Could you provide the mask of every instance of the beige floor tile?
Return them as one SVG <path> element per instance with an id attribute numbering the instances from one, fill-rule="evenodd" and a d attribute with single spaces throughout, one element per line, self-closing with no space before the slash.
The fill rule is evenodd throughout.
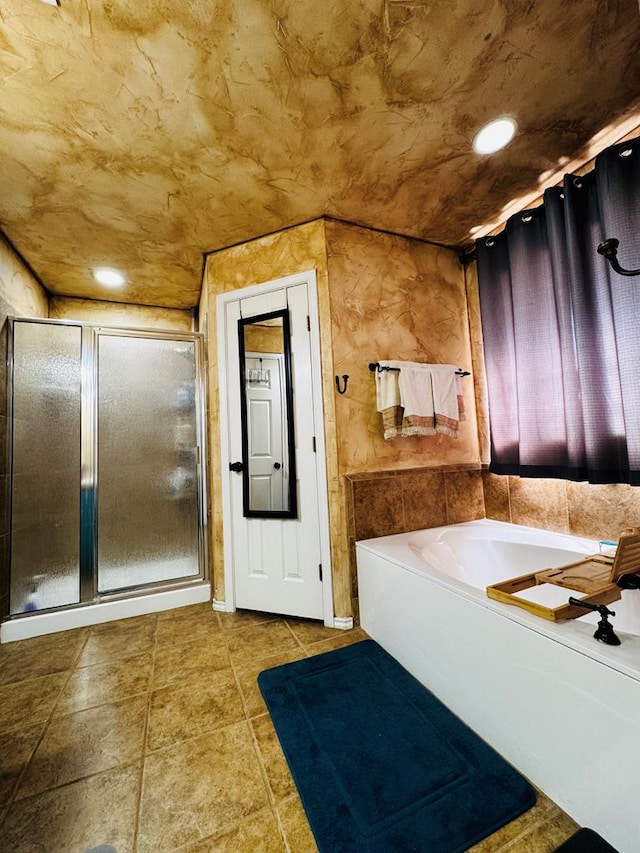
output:
<path id="1" fill-rule="evenodd" d="M 292 651 L 263 658 L 258 658 L 236 669 L 236 675 L 240 688 L 247 716 L 252 717 L 265 713 L 267 709 L 258 686 L 257 679 L 259 673 L 265 670 L 301 659 L 307 656 L 304 650 L 299 647 Z"/>
<path id="2" fill-rule="evenodd" d="M 90 636 L 106 636 L 116 634 L 122 636 L 126 636 L 129 631 L 138 630 L 142 628 L 151 628 L 155 629 L 158 621 L 158 613 L 151 613 L 149 614 L 125 618 L 99 623 L 94 625 L 89 628 Z"/>
<path id="3" fill-rule="evenodd" d="M 369 638 L 365 631 L 360 628 L 355 628 L 347 631 L 338 631 L 332 638 L 311 643 L 305 644 L 305 649 L 309 655 L 314 655 L 344 647 L 349 645 Z"/>
<path id="4" fill-rule="evenodd" d="M 276 809 L 290 853 L 316 853 L 317 847 L 303 807 L 297 794 L 277 804 Z"/>
<path id="5" fill-rule="evenodd" d="M 96 664 L 78 668 L 72 673 L 54 710 L 54 716 L 61 716 L 110 702 L 118 701 L 147 691 L 150 683 L 153 659 L 151 652 L 132 657 L 124 658 L 105 664 Z"/>
<path id="6" fill-rule="evenodd" d="M 578 830 L 579 826 L 564 813 L 559 813 L 546 822 L 533 827 L 525 834 L 514 840 L 500 849 L 500 853 L 521 853 L 525 851 L 529 853 L 552 853 L 566 840 Z"/>
<path id="7" fill-rule="evenodd" d="M 54 705 L 68 676 L 66 673 L 55 673 L 0 687 L 0 733 L 7 732 L 17 728 L 23 728 L 26 721 L 34 724 L 45 720 L 50 715 Z"/>
<path id="8" fill-rule="evenodd" d="M 181 609 L 174 612 L 173 618 L 166 618 L 158 621 L 156 632 L 156 644 L 161 645 L 174 644 L 196 639 L 204 642 L 208 641 L 215 642 L 222 632 L 217 614 L 211 610 L 206 611 L 198 610 L 183 614 Z"/>
<path id="9" fill-rule="evenodd" d="M 162 645 L 156 648 L 153 673 L 153 686 L 158 687 L 178 682 L 208 679 L 211 672 L 230 667 L 230 657 L 226 646 L 219 635 L 204 640 L 197 638 L 177 643 Z"/>
<path id="10" fill-rule="evenodd" d="M 256 625 L 231 632 L 226 635 L 226 642 L 232 657 L 232 664 L 239 667 L 245 665 L 253 659 L 289 652 L 299 649 L 300 645 L 292 633 L 283 621 L 279 620 Z"/>
<path id="11" fill-rule="evenodd" d="M 248 724 L 242 722 L 147 755 L 145 760 L 138 844 L 138 853 L 155 853 L 194 843 L 231 829 L 245 819 L 268 807 L 268 795 L 263 781 Z"/>
<path id="12" fill-rule="evenodd" d="M 147 696 L 137 696 L 120 702 L 103 705 L 52 720 L 23 778 L 17 793 L 18 800 L 115 767 L 131 763 L 140 759 L 142 752 L 147 702 Z"/>
<path id="13" fill-rule="evenodd" d="M 149 750 L 157 750 L 244 719 L 244 711 L 234 676 L 231 669 L 210 673 L 208 680 L 192 683 L 171 685 L 155 690 L 151 697 L 147 742 Z"/>
<path id="14" fill-rule="evenodd" d="M 298 792 L 281 747 L 274 727 L 269 715 L 265 714 L 250 721 L 252 727 L 272 795 L 276 802 L 287 798 Z"/>
<path id="15" fill-rule="evenodd" d="M 320 623 L 245 611 L 229 614 L 214 613 L 208 603 L 0 646 L 0 849 L 18 853 L 82 853 L 101 844 L 110 844 L 120 853 L 164 853 L 178 848 L 186 853 L 263 851 L 269 853 L 314 853 L 317 848 L 256 681 L 260 671 L 368 638 L 360 628 L 345 632 L 327 629 Z M 537 806 L 472 849 L 473 853 L 549 853 L 577 829 L 577 825 L 541 793 Z M 151 750 L 146 756 L 137 848 L 134 842 L 145 725 Z"/>
<path id="16" fill-rule="evenodd" d="M 104 624 L 92 627 L 78 663 L 79 666 L 109 662 L 113 660 L 134 656 L 151 650 L 154 644 L 157 617 L 153 614 Z"/>
<path id="17" fill-rule="evenodd" d="M 519 817 L 507 824 L 487 838 L 470 848 L 469 853 L 498 853 L 508 849 L 517 850 L 519 845 L 524 838 L 528 837 L 533 830 L 558 816 L 563 814 L 559 808 L 541 792 L 537 792 L 537 802 L 533 807 Z"/>
<path id="18" fill-rule="evenodd" d="M 267 809 L 260 813 L 255 817 L 228 831 L 192 845 L 180 848 L 181 853 L 285 853 L 286 847 L 275 817 L 271 810 Z"/>
<path id="19" fill-rule="evenodd" d="M 305 645 L 321 641 L 334 639 L 337 635 L 346 633 L 339 629 L 326 627 L 322 622 L 298 619 L 286 619 L 287 624 L 301 644 Z"/>
<path id="20" fill-rule="evenodd" d="M 120 853 L 133 853 L 133 845 L 140 773 L 139 765 L 120 768 L 85 779 L 16 803 L 9 812 L 1 831 L 3 851 L 14 853 L 83 853 L 99 845 L 111 845 Z"/>
<path id="21" fill-rule="evenodd" d="M 157 612 L 157 619 L 158 623 L 165 621 L 171 621 L 175 619 L 180 619 L 185 616 L 197 615 L 203 613 L 215 613 L 212 607 L 212 603 L 209 601 Z"/>
<path id="22" fill-rule="evenodd" d="M 228 613 L 218 612 L 219 623 L 223 631 L 233 631 L 246 628 L 253 625 L 263 624 L 269 622 L 278 621 L 283 618 L 277 614 L 267 613 L 259 611 L 241 610 L 236 610 L 234 613 Z"/>
<path id="23" fill-rule="evenodd" d="M 73 645 L 84 642 L 88 636 L 91 629 L 88 627 L 83 627 L 30 638 L 1 644 L 0 647 L 0 663 L 6 658 L 26 650 L 32 651 L 45 649 L 53 647 L 61 650 L 70 644 Z"/>
<path id="24" fill-rule="evenodd" d="M 72 668 L 88 635 L 88 629 L 79 629 L 71 631 L 0 645 L 0 685 L 21 681 L 26 679 L 68 670 Z"/>
<path id="25" fill-rule="evenodd" d="M 0 805 L 5 803 L 9 800 L 16 782 L 32 756 L 44 727 L 43 723 L 0 735 Z"/>

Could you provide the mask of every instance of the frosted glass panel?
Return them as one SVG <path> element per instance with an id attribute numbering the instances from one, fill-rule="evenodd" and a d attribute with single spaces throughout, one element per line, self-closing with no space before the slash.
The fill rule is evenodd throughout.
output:
<path id="1" fill-rule="evenodd" d="M 14 327 L 11 585 L 10 611 L 15 614 L 79 602 L 80 425 L 81 395 L 81 330 L 78 326 L 51 325 L 15 321 Z"/>
<path id="2" fill-rule="evenodd" d="M 198 545 L 198 515 L 195 342 L 106 335 L 100 335 L 98 349 L 98 590 L 104 592 L 199 574 Z"/>

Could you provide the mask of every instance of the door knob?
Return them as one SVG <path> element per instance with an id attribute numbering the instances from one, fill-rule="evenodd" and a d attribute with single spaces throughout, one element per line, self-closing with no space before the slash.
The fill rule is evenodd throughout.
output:
<path id="1" fill-rule="evenodd" d="M 277 462 L 275 462 L 273 467 L 277 470 L 280 470 L 281 466 L 281 463 Z"/>
<path id="2" fill-rule="evenodd" d="M 242 472 L 244 468 L 243 462 L 239 461 L 234 462 L 229 464 L 229 469 L 232 471 L 238 472 Z"/>

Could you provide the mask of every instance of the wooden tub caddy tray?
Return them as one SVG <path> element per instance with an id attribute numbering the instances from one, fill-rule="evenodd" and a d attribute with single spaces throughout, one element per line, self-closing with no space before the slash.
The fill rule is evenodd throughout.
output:
<path id="1" fill-rule="evenodd" d="M 623 575 L 640 572 L 640 528 L 632 528 L 622 532 L 614 557 L 596 554 L 569 564 L 554 568 L 543 569 L 496 583 L 486 588 L 487 595 L 493 599 L 520 607 L 540 617 L 553 621 L 572 619 L 585 615 L 585 609 L 567 602 L 554 605 L 541 601 L 545 596 L 535 594 L 548 591 L 547 585 L 567 589 L 567 595 L 591 605 L 606 605 L 621 598 L 621 592 L 616 582 Z M 525 596 L 528 589 L 532 591 L 530 597 Z"/>

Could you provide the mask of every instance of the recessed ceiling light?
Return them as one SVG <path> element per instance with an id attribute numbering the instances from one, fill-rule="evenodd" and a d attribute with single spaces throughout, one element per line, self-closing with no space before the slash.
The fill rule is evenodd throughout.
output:
<path id="1" fill-rule="evenodd" d="M 119 287 L 125 284 L 126 279 L 122 273 L 115 269 L 103 267 L 94 270 L 94 278 L 100 283 L 107 286 L 115 287 Z"/>
<path id="2" fill-rule="evenodd" d="M 487 124 L 477 133 L 473 141 L 473 148 L 476 153 L 481 154 L 490 154 L 499 150 L 508 144 L 512 139 L 516 131 L 516 124 L 514 120 L 507 117 L 503 117 Z"/>
<path id="3" fill-rule="evenodd" d="M 52 6 L 59 6 L 59 0 L 41 0 L 41 2 L 45 3 Z"/>

